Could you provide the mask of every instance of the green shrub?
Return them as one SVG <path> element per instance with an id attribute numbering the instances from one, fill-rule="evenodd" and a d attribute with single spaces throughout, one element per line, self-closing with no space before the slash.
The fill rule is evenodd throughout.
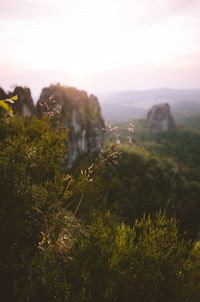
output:
<path id="1" fill-rule="evenodd" d="M 66 135 L 60 127 L 53 128 L 49 119 L 45 118 L 40 120 L 36 118 L 19 120 L 17 116 L 13 117 L 3 116 L 0 120 L 0 207 L 0 269 L 2 292 L 5 296 L 3 301 L 14 301 L 14 297 L 18 296 L 26 278 L 26 273 L 44 233 L 49 241 L 55 234 L 56 225 L 55 218 L 53 223 L 54 213 L 57 213 L 60 206 L 58 202 L 57 197 L 62 187 L 63 180 L 61 166 L 64 154 L 66 153 L 65 146 Z"/>
<path id="2" fill-rule="evenodd" d="M 133 227 L 127 226 L 122 223 L 121 225 L 115 223 L 109 213 L 105 216 L 100 217 L 91 227 L 88 239 L 80 245 L 75 258 L 77 268 L 77 274 L 75 280 L 80 280 L 73 286 L 76 290 L 72 291 L 71 301 L 102 301 L 112 302 L 131 301 L 182 301 L 182 291 L 184 284 L 185 265 L 191 244 L 179 237 L 175 218 L 168 219 L 160 213 L 156 214 L 154 219 L 144 216 L 140 221 L 136 221 Z M 78 290 L 79 294 L 77 299 Z"/>

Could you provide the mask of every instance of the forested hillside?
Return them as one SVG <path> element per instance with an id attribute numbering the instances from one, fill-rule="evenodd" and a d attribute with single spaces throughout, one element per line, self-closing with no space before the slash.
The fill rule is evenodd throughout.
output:
<path id="1" fill-rule="evenodd" d="M 183 124 L 193 129 L 200 130 L 200 113 L 197 111 L 196 113 L 190 114 L 186 114 L 178 118 L 177 117 L 177 122 L 181 124 Z"/>
<path id="2" fill-rule="evenodd" d="M 146 211 L 152 213 L 157 209 L 161 208 L 180 219 L 179 223 L 182 229 L 187 231 L 190 238 L 196 238 L 199 228 L 199 221 L 200 214 L 199 201 L 200 191 L 200 175 L 199 171 L 200 163 L 199 155 L 200 151 L 200 131 L 196 131 L 183 126 L 176 126 L 176 129 L 154 133 L 147 130 L 145 120 L 140 120 L 129 123 L 124 123 L 112 126 L 117 135 L 117 139 L 121 141 L 118 149 L 121 153 L 119 157 L 118 165 L 114 173 L 117 184 L 117 188 L 122 183 L 123 190 L 113 190 L 111 201 L 117 193 L 121 195 L 127 202 L 126 206 L 127 210 L 126 218 L 131 212 L 139 214 L 139 210 L 141 207 L 141 214 Z M 134 132 L 130 131 L 130 123 L 135 125 Z M 111 139 L 114 143 L 115 136 Z M 124 202 L 121 206 L 124 207 Z"/>
<path id="3" fill-rule="evenodd" d="M 0 113 L 0 234 L 0 272 L 2 301 L 39 301 L 43 302 L 50 301 L 118 302 L 125 301 L 157 302 L 164 301 L 200 301 L 200 246 L 199 242 L 200 200 L 200 132 L 179 125 L 173 130 L 163 132 L 151 133 L 145 128 L 145 121 L 130 122 L 107 127 L 107 135 L 102 145 L 97 145 L 94 151 L 99 150 L 98 156 L 92 162 L 88 153 L 84 155 L 76 161 L 70 170 L 64 170 L 62 166 L 64 155 L 66 156 L 66 142 L 68 134 L 59 123 L 55 125 L 50 117 L 26 119 L 20 119 L 4 106 Z"/>

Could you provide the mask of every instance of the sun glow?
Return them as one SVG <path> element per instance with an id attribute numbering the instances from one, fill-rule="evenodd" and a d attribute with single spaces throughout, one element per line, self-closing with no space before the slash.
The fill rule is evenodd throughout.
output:
<path id="1" fill-rule="evenodd" d="M 6 62 L 13 66 L 20 65 L 27 70 L 54 70 L 66 72 L 78 77 L 83 77 L 93 73 L 98 73 L 127 66 L 162 65 L 175 65 L 178 57 L 183 57 L 188 54 L 200 52 L 200 42 L 199 38 L 200 19 L 184 14 L 180 15 L 173 11 L 169 13 L 170 9 L 180 7 L 181 0 L 154 0 L 150 1 L 144 0 L 139 1 L 133 0 L 104 0 L 100 1 L 90 0 L 59 1 L 49 0 L 34 1 L 30 0 L 19 0 L 20 7 L 18 18 L 2 19 L 0 35 L 1 43 L 1 55 L 2 65 Z M 15 17 L 17 7 L 12 11 Z M 24 2 L 28 5 L 23 6 Z"/>

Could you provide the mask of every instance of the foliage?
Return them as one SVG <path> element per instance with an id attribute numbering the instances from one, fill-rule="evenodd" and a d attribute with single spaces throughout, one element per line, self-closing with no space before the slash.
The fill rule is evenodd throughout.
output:
<path id="1" fill-rule="evenodd" d="M 171 216 L 175 216 L 180 220 L 179 224 L 179 228 L 183 233 L 187 230 L 187 237 L 195 239 L 199 230 L 200 209 L 199 205 L 200 187 L 200 173 L 191 168 L 186 168 L 170 158 L 165 157 L 150 153 L 143 148 L 139 148 L 133 145 L 123 145 L 125 144 L 110 149 L 110 155 L 118 153 L 117 164 L 108 165 L 106 161 L 96 169 L 95 163 L 92 169 L 96 172 L 90 175 L 89 179 L 86 177 L 85 172 L 72 181 L 69 190 L 64 194 L 65 205 L 75 212 L 83 193 L 82 200 L 78 210 L 78 215 L 83 219 L 90 220 L 90 214 L 93 210 L 106 212 L 108 210 L 118 216 L 120 220 L 131 225 L 135 219 L 142 217 L 144 212 L 152 214 L 161 209 L 166 210 L 167 215 Z"/>
<path id="2" fill-rule="evenodd" d="M 9 106 L 9 102 L 11 104 L 15 102 L 13 101 L 15 101 L 19 98 L 16 96 L 11 97 L 10 99 L 0 100 L 0 109 L 3 113 L 7 113 L 8 115 L 13 116 L 13 111 L 11 106 Z"/>
<path id="3" fill-rule="evenodd" d="M 193 168 L 200 165 L 199 155 L 200 151 L 200 131 L 194 130 L 181 125 L 176 125 L 176 129 L 166 131 L 162 131 L 155 133 L 147 130 L 146 121 L 142 120 L 137 121 L 132 121 L 135 125 L 135 131 L 132 133 L 128 133 L 124 126 L 124 123 L 118 124 L 117 123 L 118 131 L 122 139 L 122 143 L 126 142 L 125 141 L 125 137 L 129 134 L 131 137 L 134 144 L 140 147 L 142 147 L 151 152 L 161 156 L 171 157 L 182 164 L 186 165 Z"/>
<path id="4" fill-rule="evenodd" d="M 61 219 L 62 230 L 61 228 L 59 234 L 55 240 L 49 244 L 43 244 L 34 256 L 31 264 L 27 272 L 27 282 L 21 294 L 21 300 L 29 299 L 27 301 L 57 301 L 61 302 L 66 301 L 70 301 L 71 287 L 69 280 L 72 273 L 71 266 L 73 254 L 72 251 L 75 245 L 77 246 L 78 242 L 86 237 L 87 232 L 80 222 L 72 215 L 68 212 L 63 211 L 63 216 L 59 214 L 59 222 Z"/>
<path id="5" fill-rule="evenodd" d="M 187 114 L 178 118 L 177 117 L 177 122 L 181 124 L 186 125 L 186 126 L 196 130 L 200 130 L 200 114 L 198 113 L 195 113 L 191 114 Z"/>
<path id="6" fill-rule="evenodd" d="M 175 215 L 180 221 L 179 227 L 184 231 L 186 230 L 190 238 L 195 239 L 199 230 L 200 209 L 199 205 L 200 187 L 200 164 L 199 160 L 200 144 L 200 133 L 185 127 L 177 127 L 177 130 L 154 133 L 147 131 L 145 121 L 135 121 L 135 131 L 129 134 L 124 123 L 115 125 L 114 128 L 116 127 L 122 143 L 119 147 L 121 154 L 118 160 L 118 167 L 109 170 L 105 184 L 109 183 L 108 194 L 107 199 L 111 209 L 116 211 L 122 215 L 125 221 L 130 222 L 139 217 L 145 212 L 152 213 L 160 208 L 165 209 L 169 215 Z M 128 134 L 132 137 L 133 145 L 127 145 L 125 138 Z"/>
<path id="7" fill-rule="evenodd" d="M 0 239 L 1 243 L 0 250 L 0 268 L 2 284 L 2 288 L 4 288 L 5 300 L 13 300 L 13 292 L 16 297 L 20 293 L 20 289 L 26 277 L 26 272 L 44 234 L 49 241 L 56 236 L 56 216 L 54 219 L 54 214 L 58 211 L 59 205 L 57 197 L 62 187 L 62 177 L 61 164 L 65 150 L 65 145 L 66 135 L 60 127 L 53 129 L 50 122 L 47 118 L 40 120 L 36 118 L 19 120 L 17 116 L 11 118 L 4 115 L 0 121 L 0 190 L 1 194 L 0 211 Z"/>
<path id="8" fill-rule="evenodd" d="M 168 219 L 160 212 L 156 214 L 154 219 L 144 216 L 140 221 L 136 220 L 133 227 L 127 226 L 124 223 L 120 224 L 115 223 L 109 213 L 98 218 L 91 226 L 88 239 L 82 242 L 77 250 L 74 260 L 77 270 L 77 275 L 73 276 L 72 280 L 76 280 L 72 284 L 70 301 L 117 301 L 184 301 L 187 294 L 183 292 L 185 280 L 186 260 L 191 244 L 179 237 L 175 218 Z"/>
<path id="9" fill-rule="evenodd" d="M 0 121 L 0 239 L 0 272 L 2 301 L 23 301 L 90 302 L 97 301 L 104 302 L 138 301 L 142 302 L 171 301 L 197 302 L 200 297 L 199 275 L 200 267 L 200 251 L 197 239 L 199 228 L 200 209 L 199 205 L 200 187 L 199 160 L 199 132 L 181 128 L 171 132 L 153 134 L 146 131 L 144 122 L 139 122 L 134 133 L 132 126 L 127 129 L 118 128 L 120 136 L 129 134 L 135 145 L 126 144 L 127 138 L 116 136 L 123 144 L 118 146 L 111 144 L 101 152 L 94 162 L 88 164 L 89 155 L 82 159 L 70 171 L 62 171 L 63 158 L 66 157 L 66 133 L 59 124 L 55 125 L 47 116 L 42 119 L 33 118 L 20 120 L 17 116 L 12 117 L 2 113 Z"/>

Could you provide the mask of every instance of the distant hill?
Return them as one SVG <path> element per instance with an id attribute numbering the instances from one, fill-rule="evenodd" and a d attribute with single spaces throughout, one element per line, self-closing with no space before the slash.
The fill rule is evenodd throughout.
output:
<path id="1" fill-rule="evenodd" d="M 128 91 L 124 91 L 113 93 L 106 93 L 98 95 L 102 110 L 103 115 L 106 120 L 117 121 L 124 121 L 132 119 L 145 118 L 148 110 L 150 109 L 150 107 L 156 104 L 168 102 L 170 104 L 172 113 L 175 119 L 176 120 L 195 113 L 200 113 L 200 89 L 190 89 L 180 90 L 176 89 L 160 88 L 162 89 L 148 90 Z"/>

